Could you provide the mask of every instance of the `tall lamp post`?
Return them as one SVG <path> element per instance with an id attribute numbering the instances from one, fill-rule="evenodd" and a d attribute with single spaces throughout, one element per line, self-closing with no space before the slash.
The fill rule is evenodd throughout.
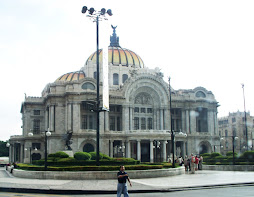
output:
<path id="1" fill-rule="evenodd" d="M 47 141 L 49 136 L 51 136 L 51 132 L 49 131 L 49 127 L 47 131 L 45 131 L 45 166 L 44 167 L 46 172 L 47 170 L 47 165 L 48 167 L 47 158 Z"/>
<path id="2" fill-rule="evenodd" d="M 103 8 L 99 11 L 97 11 L 92 7 L 88 10 L 87 6 L 83 6 L 82 11 L 83 15 L 84 14 L 88 11 L 88 13 L 87 17 L 89 17 L 93 19 L 93 22 L 96 22 L 96 45 L 97 49 L 96 54 L 97 72 L 97 100 L 96 111 L 95 109 L 97 116 L 97 122 L 96 141 L 96 165 L 99 166 L 99 137 L 100 133 L 99 126 L 100 125 L 99 114 L 101 110 L 100 109 L 100 100 L 99 95 L 100 97 L 99 86 L 99 45 L 99 21 L 104 20 L 102 19 L 107 20 L 106 15 L 105 17 L 106 12 L 109 16 L 112 16 L 113 15 L 111 9 L 105 10 L 107 9 Z"/>
<path id="3" fill-rule="evenodd" d="M 235 165 L 235 140 L 239 139 L 238 138 L 238 137 L 234 135 L 232 136 L 221 136 L 224 137 L 231 137 L 232 139 L 232 144 L 233 158 L 233 165 Z M 223 140 L 223 138 L 220 139 Z"/>
<path id="4" fill-rule="evenodd" d="M 248 136 L 247 121 L 246 110 L 245 99 L 244 84 L 242 84 L 243 93 L 244 105 L 244 110 L 245 118 L 244 116 L 245 123 L 245 127 L 246 141 L 246 149 L 248 152 L 248 146 L 249 148 L 248 143 Z"/>
<path id="5" fill-rule="evenodd" d="M 170 124 L 171 122 L 170 126 L 171 125 L 170 127 L 171 133 L 172 149 L 173 154 L 172 157 L 173 162 L 172 167 L 175 168 L 175 159 L 174 155 L 175 149 L 174 151 L 175 143 L 175 135 L 173 129 L 172 113 L 172 105 L 171 94 L 170 79 L 172 78 L 168 77 L 169 87 L 170 104 Z"/>

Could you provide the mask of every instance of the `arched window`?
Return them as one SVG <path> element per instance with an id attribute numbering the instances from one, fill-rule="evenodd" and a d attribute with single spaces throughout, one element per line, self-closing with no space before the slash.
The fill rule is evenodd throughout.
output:
<path id="1" fill-rule="evenodd" d="M 85 144 L 83 148 L 83 152 L 94 152 L 94 146 L 92 144 L 88 143 L 86 144 Z"/>
<path id="2" fill-rule="evenodd" d="M 82 89 L 88 90 L 86 89 L 95 90 L 95 87 L 92 83 L 88 82 L 86 83 L 85 83 L 82 85 Z"/>
<path id="3" fill-rule="evenodd" d="M 113 85 L 119 85 L 119 75 L 116 73 L 114 73 L 113 76 Z"/>
<path id="4" fill-rule="evenodd" d="M 204 92 L 200 91 L 199 90 L 196 94 L 196 98 L 197 97 L 205 98 L 206 96 Z"/>
<path id="5" fill-rule="evenodd" d="M 122 83 L 123 83 L 128 79 L 128 75 L 127 74 L 123 74 L 122 77 Z"/>

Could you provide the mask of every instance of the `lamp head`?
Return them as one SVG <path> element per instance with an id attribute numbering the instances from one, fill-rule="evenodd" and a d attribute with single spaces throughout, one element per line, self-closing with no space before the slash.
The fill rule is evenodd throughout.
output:
<path id="1" fill-rule="evenodd" d="M 93 7 L 89 9 L 89 14 L 92 15 L 93 15 L 93 14 L 95 10 Z"/>
<path id="2" fill-rule="evenodd" d="M 111 16 L 113 15 L 112 12 L 112 11 L 113 10 L 109 9 L 108 8 L 107 13 L 110 17 Z"/>
<path id="3" fill-rule="evenodd" d="M 101 15 L 105 15 L 106 11 L 105 7 L 104 9 L 103 7 L 101 10 Z"/>
<path id="4" fill-rule="evenodd" d="M 86 13 L 87 10 L 87 6 L 83 6 L 82 11 L 83 14 Z"/>

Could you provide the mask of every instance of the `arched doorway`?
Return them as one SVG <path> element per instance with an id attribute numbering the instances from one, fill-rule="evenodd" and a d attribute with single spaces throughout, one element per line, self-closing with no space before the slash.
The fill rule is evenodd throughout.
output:
<path id="1" fill-rule="evenodd" d="M 86 144 L 85 144 L 83 148 L 83 152 L 94 152 L 94 146 L 92 144 L 88 143 Z"/>
<path id="2" fill-rule="evenodd" d="M 203 141 L 199 144 L 198 148 L 199 152 L 199 154 L 207 153 L 211 153 L 212 149 L 211 144 L 207 141 Z"/>
<path id="3" fill-rule="evenodd" d="M 199 154 L 208 153 L 208 149 L 206 145 L 202 144 L 199 148 Z"/>
<path id="4" fill-rule="evenodd" d="M 32 156 L 32 161 L 36 160 L 40 160 L 41 158 L 41 154 L 39 153 L 33 153 Z"/>

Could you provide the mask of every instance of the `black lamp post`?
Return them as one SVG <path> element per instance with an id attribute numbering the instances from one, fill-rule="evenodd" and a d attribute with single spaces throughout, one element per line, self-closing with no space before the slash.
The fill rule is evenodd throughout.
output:
<path id="1" fill-rule="evenodd" d="M 46 172 L 47 170 L 47 165 L 48 167 L 47 160 L 47 141 L 49 136 L 51 136 L 51 132 L 49 130 L 48 128 L 48 131 L 45 131 L 45 166 L 44 167 Z"/>
<path id="2" fill-rule="evenodd" d="M 88 13 L 87 17 L 89 17 L 93 19 L 93 22 L 96 22 L 96 43 L 97 49 L 96 54 L 97 72 L 97 78 L 96 76 L 97 82 L 97 100 L 96 111 L 95 109 L 97 116 L 97 125 L 96 130 L 97 128 L 96 135 L 96 165 L 99 166 L 99 139 L 100 132 L 99 127 L 100 125 L 99 114 L 101 110 L 100 109 L 100 100 L 99 95 L 100 97 L 99 84 L 99 43 L 99 21 L 103 19 L 107 20 L 106 15 L 105 17 L 106 12 L 109 16 L 112 16 L 113 15 L 111 9 L 105 10 L 107 9 L 103 8 L 99 11 L 97 11 L 93 8 L 91 8 L 88 10 L 87 6 L 83 6 L 82 11 L 83 15 L 84 14 L 88 11 Z"/>
<path id="3" fill-rule="evenodd" d="M 170 121 L 171 125 L 170 127 L 171 133 L 172 149 L 173 154 L 172 157 L 173 155 L 172 161 L 173 159 L 173 163 L 172 167 L 175 168 L 175 162 L 174 151 L 175 153 L 174 147 L 175 141 L 174 143 L 175 139 L 175 134 L 173 130 L 173 126 L 172 111 L 172 105 L 171 94 L 170 79 L 171 79 L 169 76 L 168 80 L 169 84 L 169 88 L 170 102 Z"/>
<path id="4" fill-rule="evenodd" d="M 232 144 L 233 158 L 233 165 L 235 165 L 235 140 L 239 138 L 238 137 L 234 135 L 232 136 L 221 136 L 224 137 L 232 137 Z M 222 140 L 224 139 L 222 138 L 221 138 Z"/>
<path id="5" fill-rule="evenodd" d="M 246 141 L 246 149 L 248 152 L 249 147 L 248 146 L 248 136 L 247 121 L 246 111 L 245 100 L 245 95 L 244 88 L 244 84 L 242 84 L 243 92 L 244 106 L 244 110 L 245 118 L 244 116 L 245 123 L 245 127 Z"/>

